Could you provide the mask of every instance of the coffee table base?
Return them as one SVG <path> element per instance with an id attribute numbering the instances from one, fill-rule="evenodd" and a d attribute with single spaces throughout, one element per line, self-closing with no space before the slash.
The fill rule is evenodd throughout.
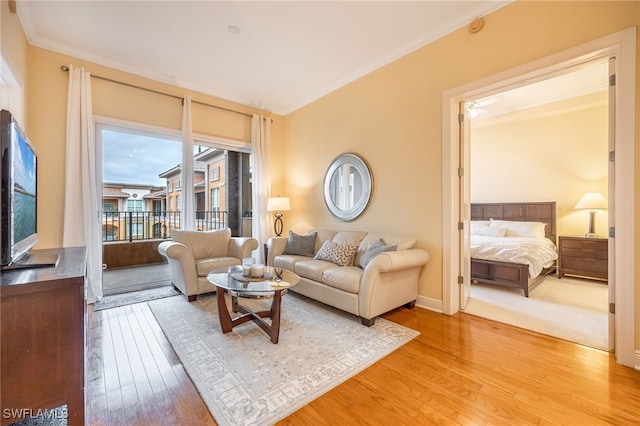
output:
<path id="1" fill-rule="evenodd" d="M 238 312 L 243 314 L 235 318 L 231 318 L 226 302 L 225 297 L 227 290 L 217 287 L 217 302 L 219 318 L 223 334 L 230 333 L 235 326 L 251 321 L 255 323 L 269 336 L 272 343 L 277 344 L 279 339 L 280 321 L 282 290 L 275 290 L 274 293 L 270 310 L 261 311 L 255 312 L 244 306 L 238 303 L 238 296 L 232 294 L 232 309 L 234 313 Z M 264 321 L 263 318 L 271 318 L 271 325 Z"/>

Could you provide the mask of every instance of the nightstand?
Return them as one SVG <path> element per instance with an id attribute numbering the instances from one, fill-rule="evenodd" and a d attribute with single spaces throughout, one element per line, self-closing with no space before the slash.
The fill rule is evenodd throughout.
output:
<path id="1" fill-rule="evenodd" d="M 607 280 L 608 276 L 608 239 L 604 238 L 593 238 L 566 236 L 559 236 L 558 255 L 558 265 L 557 270 L 558 278 L 562 278 L 563 275 L 572 275 L 589 278 Z"/>

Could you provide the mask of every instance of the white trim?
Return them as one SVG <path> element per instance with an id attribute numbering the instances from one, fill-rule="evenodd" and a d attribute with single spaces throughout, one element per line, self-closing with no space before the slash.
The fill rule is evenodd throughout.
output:
<path id="1" fill-rule="evenodd" d="M 635 358 L 634 367 L 635 369 L 640 371 L 640 350 L 636 350 L 638 351 L 635 351 Z"/>
<path id="2" fill-rule="evenodd" d="M 439 300 L 418 295 L 416 302 L 417 307 L 440 313 L 442 313 L 443 303 Z"/>
<path id="3" fill-rule="evenodd" d="M 249 142 L 227 138 L 218 137 L 200 133 L 194 133 L 194 144 L 211 147 L 227 149 L 233 151 L 239 152 L 250 153 L 251 151 L 251 143 Z"/>
<path id="4" fill-rule="evenodd" d="M 180 130 L 136 122 L 104 116 L 94 115 L 94 120 L 96 124 L 100 124 L 104 128 L 119 131 L 126 131 L 127 133 L 173 140 L 181 143 L 181 134 Z M 241 152 L 251 153 L 251 146 L 250 142 L 228 138 L 218 137 L 200 133 L 194 133 L 194 143 L 200 145 L 226 149 Z"/>
<path id="5" fill-rule="evenodd" d="M 638 365 L 634 359 L 635 343 L 635 249 L 634 245 L 635 231 L 635 89 L 636 33 L 635 26 L 627 29 L 564 51 L 443 92 L 442 107 L 443 114 L 442 131 L 443 205 L 443 312 L 451 315 L 459 310 L 459 288 L 455 261 L 458 257 L 456 224 L 458 191 L 457 178 L 457 103 L 486 96 L 526 83 L 541 80 L 564 72 L 568 69 L 596 59 L 614 55 L 617 59 L 617 96 L 615 129 L 616 133 L 615 210 L 616 237 L 614 241 L 616 255 L 614 273 L 616 284 L 615 302 L 616 306 L 615 327 L 616 358 L 619 363 L 628 366 Z"/>
<path id="6" fill-rule="evenodd" d="M 26 127 L 24 109 L 25 98 L 24 93 L 24 85 L 18 77 L 9 61 L 9 57 L 5 54 L 4 49 L 0 49 L 0 108 L 8 110 L 11 112 L 14 118 L 23 128 Z"/>
<path id="7" fill-rule="evenodd" d="M 118 131 L 123 131 L 127 133 L 158 138 L 174 140 L 181 143 L 181 134 L 180 130 L 173 129 L 152 125 L 120 119 L 104 116 L 94 115 L 94 123 L 106 129 Z"/>

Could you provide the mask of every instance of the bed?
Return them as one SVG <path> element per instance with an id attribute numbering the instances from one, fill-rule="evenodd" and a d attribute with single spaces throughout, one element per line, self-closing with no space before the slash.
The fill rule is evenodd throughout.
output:
<path id="1" fill-rule="evenodd" d="M 472 233 L 483 237 L 471 236 L 472 253 L 471 258 L 471 283 L 483 283 L 506 287 L 523 289 L 525 297 L 529 297 L 529 291 L 541 282 L 546 276 L 555 271 L 557 255 L 556 244 L 556 202 L 534 202 L 530 203 L 473 203 L 471 207 Z M 520 226 L 528 232 L 531 226 L 536 226 L 536 223 L 541 223 L 545 226 L 538 225 L 535 232 L 539 233 L 535 247 L 523 246 L 517 256 L 505 260 L 505 253 L 495 258 L 497 252 L 508 252 L 512 246 L 517 245 L 515 241 L 505 235 L 491 234 L 496 230 L 489 228 L 485 239 L 482 230 L 477 233 L 478 227 L 489 226 L 494 228 L 501 226 L 512 227 L 517 230 Z M 539 250 L 546 258 L 538 260 L 527 254 L 533 254 Z M 492 247 L 484 245 L 488 242 L 494 243 Z M 526 242 L 527 238 L 521 238 Z"/>

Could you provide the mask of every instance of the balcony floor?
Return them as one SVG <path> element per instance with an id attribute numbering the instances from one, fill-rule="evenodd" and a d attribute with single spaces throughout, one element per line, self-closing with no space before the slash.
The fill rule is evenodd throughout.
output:
<path id="1" fill-rule="evenodd" d="M 142 290 L 171 285 L 171 283 L 168 264 L 156 264 L 122 268 L 107 269 L 103 271 L 103 292 L 104 296 Z"/>

